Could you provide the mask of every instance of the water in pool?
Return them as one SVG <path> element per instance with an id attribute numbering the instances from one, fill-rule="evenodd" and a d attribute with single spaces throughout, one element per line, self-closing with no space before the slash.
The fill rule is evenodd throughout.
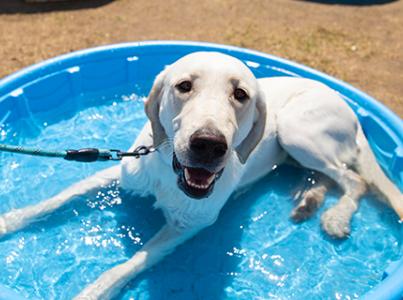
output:
<path id="1" fill-rule="evenodd" d="M 402 256 L 402 232 L 394 213 L 367 195 L 353 220 L 351 237 L 343 242 L 331 240 L 320 229 L 319 214 L 302 224 L 295 224 L 288 219 L 293 205 L 293 191 L 304 186 L 309 173 L 292 167 L 280 167 L 249 189 L 236 193 L 223 209 L 217 222 L 180 247 L 162 262 L 131 282 L 117 298 L 122 299 L 246 299 L 352 299 L 361 296 L 380 281 L 385 266 Z M 130 197 L 113 185 L 100 191 L 96 197 L 83 197 L 21 231 L 0 239 L 0 284 L 6 285 L 29 299 L 70 299 L 107 269 L 126 260 L 157 231 L 164 221 L 161 213 L 152 209 L 153 198 Z M 0 142 L 56 149 L 89 147 L 128 149 L 145 121 L 141 99 L 133 96 L 119 97 L 101 106 L 86 108 L 62 120 L 54 118 L 56 112 L 48 112 L 22 122 L 0 125 Z M 1 153 L 0 214 L 12 209 L 36 203 L 53 195 L 69 185 L 111 164 L 110 162 L 90 164 L 75 163 L 57 159 L 33 157 Z M 339 192 L 335 189 L 327 197 L 324 209 L 336 201 Z"/>

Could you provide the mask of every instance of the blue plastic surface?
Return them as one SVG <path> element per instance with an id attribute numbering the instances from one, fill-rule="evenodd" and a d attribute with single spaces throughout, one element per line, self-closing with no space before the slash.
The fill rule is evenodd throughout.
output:
<path id="1" fill-rule="evenodd" d="M 196 51 L 220 51 L 237 57 L 245 62 L 257 77 L 276 76 L 294 76 L 310 78 L 321 81 L 338 91 L 357 113 L 372 147 L 385 170 L 401 186 L 403 182 L 403 121 L 385 107 L 367 95 L 349 85 L 322 73 L 286 60 L 258 52 L 233 47 L 202 43 L 178 42 L 140 42 L 107 46 L 75 52 L 46 61 L 18 72 L 0 81 L 0 123 L 16 121 L 23 117 L 55 109 L 68 98 L 85 96 L 85 103 L 80 103 L 80 107 L 99 105 L 99 102 L 91 102 L 91 93 L 99 92 L 100 87 L 109 93 L 127 88 L 139 94 L 145 94 L 150 89 L 153 79 L 164 67 L 185 54 Z M 364 299 L 401 299 L 403 295 L 403 258 L 399 262 L 395 262 L 393 270 L 385 269 L 386 279 L 366 295 Z M 75 112 L 77 103 L 73 103 L 61 113 L 67 118 Z M 7 292 L 0 285 L 0 295 Z"/>
<path id="2" fill-rule="evenodd" d="M 9 288 L 0 284 L 0 299 L 3 300 L 27 300 L 26 298 L 21 296 L 16 292 Z M 34 300 L 33 298 L 32 300 Z"/>

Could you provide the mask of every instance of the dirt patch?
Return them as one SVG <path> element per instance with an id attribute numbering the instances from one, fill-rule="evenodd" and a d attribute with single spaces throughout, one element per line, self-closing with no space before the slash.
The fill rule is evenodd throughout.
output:
<path id="1" fill-rule="evenodd" d="M 54 56 L 79 49 L 112 43 L 146 40 L 167 40 L 171 39 L 205 41 L 241 46 L 273 54 L 302 63 L 330 74 L 350 83 L 368 93 L 387 105 L 399 115 L 403 116 L 403 25 L 403 1 L 396 1 L 378 5 L 332 5 L 314 2 L 289 0 L 260 0 L 242 1 L 216 0 L 194 1 L 153 0 L 145 1 L 123 0 L 76 0 L 69 3 L 37 4 L 24 4 L 15 0 L 1 0 L 0 5 L 0 57 L 2 62 L 0 72 L 1 77 L 29 65 Z"/>

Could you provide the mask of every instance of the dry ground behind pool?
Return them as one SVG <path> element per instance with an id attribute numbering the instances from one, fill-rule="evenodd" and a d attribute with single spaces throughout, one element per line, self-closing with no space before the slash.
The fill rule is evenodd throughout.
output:
<path id="1" fill-rule="evenodd" d="M 54 56 L 79 49 L 106 44 L 130 41 L 153 40 L 183 40 L 206 41 L 241 46 L 273 54 L 299 62 L 320 70 L 348 82 L 380 100 L 402 117 L 403 112 L 403 1 L 394 1 L 380 5 L 331 5 L 307 1 L 289 0 L 258 0 L 240 1 L 214 0 L 196 1 L 150 0 L 146 1 L 132 0 L 73 0 L 67 3 L 39 4 L 23 4 L 21 0 L 0 0 L 0 78 L 29 65 Z"/>

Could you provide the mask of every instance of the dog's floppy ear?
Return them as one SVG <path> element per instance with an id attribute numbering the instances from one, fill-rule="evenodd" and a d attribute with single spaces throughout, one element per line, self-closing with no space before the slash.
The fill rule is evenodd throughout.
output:
<path id="1" fill-rule="evenodd" d="M 167 137 L 164 129 L 161 124 L 159 116 L 161 100 L 163 89 L 163 83 L 165 75 L 165 71 L 162 71 L 156 78 L 154 82 L 145 104 L 145 112 L 151 123 L 153 138 L 154 147 L 159 146 Z"/>
<path id="2" fill-rule="evenodd" d="M 235 149 L 241 163 L 244 164 L 248 158 L 250 154 L 257 145 L 263 136 L 265 130 L 266 118 L 266 104 L 264 100 L 262 92 L 259 92 L 256 103 L 255 112 L 255 117 L 254 122 L 250 131 L 247 136 L 237 148 Z"/>

